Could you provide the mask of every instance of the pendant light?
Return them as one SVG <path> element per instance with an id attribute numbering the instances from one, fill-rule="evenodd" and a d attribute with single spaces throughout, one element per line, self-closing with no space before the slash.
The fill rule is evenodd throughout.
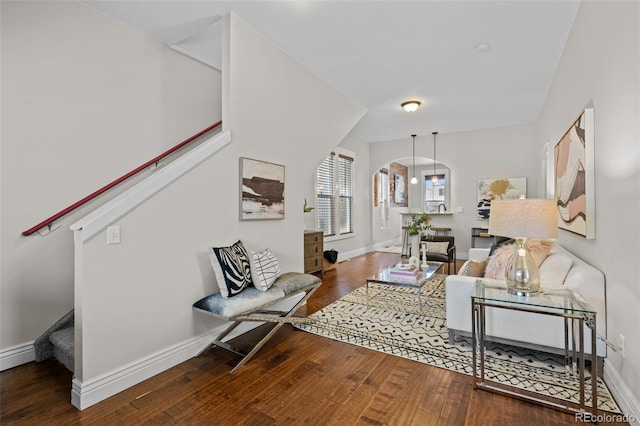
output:
<path id="1" fill-rule="evenodd" d="M 433 136 L 433 171 L 432 182 L 434 185 L 438 183 L 438 178 L 436 172 L 436 135 L 439 133 L 436 131 L 437 132 L 432 132 Z"/>
<path id="2" fill-rule="evenodd" d="M 411 136 L 413 140 L 413 172 L 412 177 L 410 181 L 411 184 L 417 184 L 417 179 L 415 173 L 415 139 L 416 135 L 415 134 L 411 135 Z"/>

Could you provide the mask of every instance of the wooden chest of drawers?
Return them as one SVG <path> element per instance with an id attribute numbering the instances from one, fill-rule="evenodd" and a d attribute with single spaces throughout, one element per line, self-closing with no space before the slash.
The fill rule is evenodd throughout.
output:
<path id="1" fill-rule="evenodd" d="M 309 273 L 320 272 L 323 276 L 323 233 L 318 231 L 304 231 L 304 272 Z"/>

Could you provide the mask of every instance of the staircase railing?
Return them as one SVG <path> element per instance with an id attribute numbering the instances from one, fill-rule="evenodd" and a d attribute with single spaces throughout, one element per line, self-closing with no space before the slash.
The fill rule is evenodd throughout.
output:
<path id="1" fill-rule="evenodd" d="M 135 175 L 143 170 L 160 161 L 169 155 L 182 148 L 209 132 L 215 129 L 221 125 L 223 121 L 219 121 L 206 128 L 152 159 L 113 181 L 85 197 L 32 227 L 22 232 L 22 236 L 28 236 L 47 226 L 51 226 L 55 221 L 68 214 L 79 207 L 116 186 Z"/>

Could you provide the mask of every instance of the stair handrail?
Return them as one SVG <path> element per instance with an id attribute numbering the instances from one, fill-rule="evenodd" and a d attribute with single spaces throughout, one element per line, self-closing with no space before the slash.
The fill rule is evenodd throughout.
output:
<path id="1" fill-rule="evenodd" d="M 113 188 L 143 170 L 158 162 L 174 152 L 180 149 L 207 133 L 222 125 L 222 121 L 220 120 L 197 133 L 166 151 L 143 164 L 99 189 L 55 214 L 21 233 L 24 236 L 28 236 L 49 225 L 84 204 L 96 197 Z"/>

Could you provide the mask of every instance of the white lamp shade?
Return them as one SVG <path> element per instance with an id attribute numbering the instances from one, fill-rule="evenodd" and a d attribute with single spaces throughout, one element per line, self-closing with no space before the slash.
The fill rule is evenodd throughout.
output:
<path id="1" fill-rule="evenodd" d="M 496 236 L 545 239 L 558 237 L 556 201 L 553 199 L 508 199 L 504 200 L 492 200 L 490 208 L 489 227 L 489 233 Z"/>

